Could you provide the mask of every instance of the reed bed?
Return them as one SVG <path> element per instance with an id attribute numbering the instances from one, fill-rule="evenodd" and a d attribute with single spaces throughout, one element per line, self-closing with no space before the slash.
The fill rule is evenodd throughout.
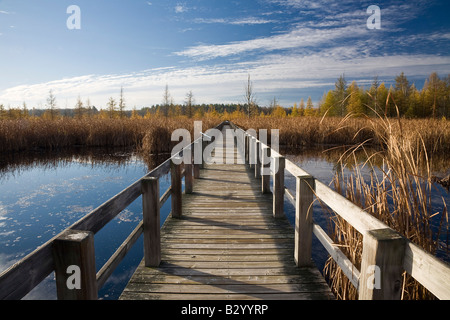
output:
<path id="1" fill-rule="evenodd" d="M 327 117 L 322 118 L 318 117 L 293 117 L 277 118 L 263 117 L 247 119 L 248 118 L 242 118 L 234 120 L 237 125 L 247 130 L 251 128 L 256 130 L 263 129 L 280 129 L 280 144 L 289 147 L 309 147 L 317 145 L 352 145 L 364 143 L 366 145 L 371 145 L 377 147 L 385 147 L 386 142 L 382 137 L 390 133 L 394 134 L 400 137 L 409 137 L 415 140 L 420 138 L 425 146 L 429 154 L 448 154 L 450 151 L 450 128 L 449 121 L 444 119 L 403 119 L 400 121 L 392 121 L 389 127 L 385 126 L 382 118 L 357 118 L 349 116 L 343 118 Z M 383 132 L 383 130 L 389 130 L 389 132 Z"/>
<path id="2" fill-rule="evenodd" d="M 0 153 L 16 152 L 27 150 L 52 150 L 75 146 L 102 147 L 114 147 L 133 146 L 148 153 L 168 152 L 172 149 L 171 134 L 175 129 L 182 128 L 192 131 L 195 120 L 184 117 L 154 117 L 149 119 L 136 118 L 113 119 L 91 118 L 76 119 L 68 118 L 61 118 L 54 120 L 38 118 L 32 118 L 16 120 L 0 120 Z M 257 117 L 251 119 L 245 118 L 239 118 L 233 120 L 237 125 L 245 129 L 280 129 L 280 144 L 289 147 L 309 147 L 319 145 L 348 145 L 364 143 L 382 147 L 385 142 L 375 133 L 386 129 L 379 119 L 346 117 L 346 118 L 291 117 L 279 118 Z M 423 119 L 419 120 L 402 120 L 402 124 L 393 123 L 389 129 L 392 133 L 416 137 L 420 134 L 422 140 L 430 154 L 446 154 L 450 152 L 450 126 L 447 120 Z M 205 117 L 201 119 L 204 130 L 215 126 L 222 121 L 220 117 Z"/>
<path id="3" fill-rule="evenodd" d="M 376 155 L 367 155 L 367 159 L 363 164 L 356 159 L 355 154 L 356 150 L 365 150 L 365 144 L 359 144 L 342 155 L 340 160 L 342 171 L 337 173 L 334 180 L 335 189 L 349 199 L 420 247 L 434 255 L 439 253 L 448 259 L 448 214 L 444 197 L 438 209 L 432 199 L 432 193 L 437 191 L 432 181 L 431 162 L 427 145 L 432 147 L 434 152 L 441 149 L 445 136 L 435 133 L 435 128 L 425 128 L 433 123 L 427 121 L 408 123 L 401 120 L 378 119 L 370 122 L 371 130 L 382 147 Z M 357 268 L 361 267 L 362 245 L 362 235 L 336 214 L 330 211 L 330 228 L 332 238 Z M 357 299 L 358 293 L 333 260 L 329 258 L 324 271 L 334 292 L 339 299 Z M 403 291 L 402 298 L 406 300 L 435 299 L 432 295 L 406 273 L 403 276 Z M 425 142 L 434 135 L 443 140 Z M 382 165 L 376 165 L 374 161 L 375 157 L 382 159 Z M 351 169 L 347 164 L 349 158 L 354 160 Z M 411 124 L 417 125 L 416 130 L 412 131 Z"/>
<path id="4" fill-rule="evenodd" d="M 49 151 L 81 146 L 86 147 L 133 147 L 140 152 L 148 154 L 170 152 L 176 143 L 171 141 L 172 132 L 177 129 L 184 128 L 193 132 L 194 120 L 185 118 L 155 118 L 149 119 L 111 119 L 89 118 L 81 119 L 63 118 L 52 120 L 38 118 L 15 120 L 0 120 L 0 152 L 5 154 L 13 152 L 30 151 Z M 221 120 L 217 119 L 208 119 L 203 121 L 205 129 L 216 126 Z"/>

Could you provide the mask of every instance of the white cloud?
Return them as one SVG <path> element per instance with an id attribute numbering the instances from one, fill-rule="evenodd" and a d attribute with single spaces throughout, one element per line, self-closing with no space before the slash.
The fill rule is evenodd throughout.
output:
<path id="1" fill-rule="evenodd" d="M 188 9 L 184 4 L 180 4 L 180 3 L 176 5 L 174 9 L 175 11 L 175 13 L 183 13 L 188 11 Z"/>
<path id="2" fill-rule="evenodd" d="M 235 55 L 258 50 L 263 51 L 269 51 L 285 49 L 303 48 L 325 44 L 338 39 L 342 41 L 344 39 L 367 34 L 367 29 L 363 27 L 356 29 L 352 26 L 328 29 L 304 28 L 298 25 L 292 31 L 283 34 L 262 38 L 243 41 L 237 41 L 222 45 L 202 45 L 194 46 L 182 51 L 174 53 L 178 55 L 204 60 Z"/>

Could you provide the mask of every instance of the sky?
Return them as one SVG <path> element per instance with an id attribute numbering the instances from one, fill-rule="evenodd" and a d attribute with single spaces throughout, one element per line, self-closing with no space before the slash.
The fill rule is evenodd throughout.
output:
<path id="1" fill-rule="evenodd" d="M 196 103 L 244 103 L 245 85 L 249 74 L 253 83 L 253 91 L 258 104 L 265 107 L 275 98 L 282 105 L 288 107 L 310 96 L 316 104 L 326 91 L 333 89 L 337 78 L 343 74 L 349 83 L 354 80 L 368 88 L 375 77 L 389 84 L 402 72 L 420 89 L 428 75 L 435 71 L 443 78 L 450 73 L 450 2 L 446 0 L 377 1 L 323 0 L 197 0 L 187 1 L 165 0 L 0 0 L 0 104 L 11 107 L 19 107 L 25 102 L 29 108 L 44 108 L 50 89 L 55 94 L 58 108 L 73 108 L 78 97 L 99 108 L 105 108 L 110 96 L 117 100 L 122 87 L 128 109 L 161 104 L 166 84 L 175 103 L 183 104 L 188 92 L 192 91 Z M 380 7 L 379 15 L 373 16 L 374 12 L 367 9 L 373 5 Z M 74 4 L 80 10 L 71 10 Z M 372 28 L 379 21 L 379 28 Z"/>

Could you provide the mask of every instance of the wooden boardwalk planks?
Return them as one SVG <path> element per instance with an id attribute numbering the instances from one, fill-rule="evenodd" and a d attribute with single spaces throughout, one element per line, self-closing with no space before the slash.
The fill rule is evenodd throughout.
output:
<path id="1" fill-rule="evenodd" d="M 294 260 L 294 230 L 286 219 L 273 219 L 272 196 L 261 194 L 261 181 L 254 178 L 254 174 L 243 165 L 208 165 L 201 172 L 201 178 L 195 181 L 193 193 L 183 195 L 183 215 L 181 219 L 168 218 L 161 231 L 162 262 L 159 268 L 147 268 L 141 263 L 121 296 L 122 300 L 218 300 L 233 299 L 237 300 L 252 299 L 288 300 L 295 299 L 335 299 L 319 271 L 315 268 L 296 268 Z"/>

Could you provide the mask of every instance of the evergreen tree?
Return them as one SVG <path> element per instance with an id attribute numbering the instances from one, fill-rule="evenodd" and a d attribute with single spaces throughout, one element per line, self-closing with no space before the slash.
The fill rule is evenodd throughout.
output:
<path id="1" fill-rule="evenodd" d="M 386 108 L 387 100 L 389 92 L 385 85 L 384 81 L 383 83 L 380 84 L 377 90 L 377 106 L 378 106 L 377 110 L 378 116 L 385 115 L 386 115 Z"/>
<path id="2" fill-rule="evenodd" d="M 351 113 L 357 116 L 361 116 L 366 113 L 365 106 L 364 108 L 363 101 L 363 93 L 362 93 L 357 85 L 356 81 L 353 81 L 349 88 L 348 89 L 348 94 L 347 113 Z"/>
<path id="3" fill-rule="evenodd" d="M 295 102 L 293 108 L 292 106 L 292 111 L 290 115 L 292 117 L 298 117 L 299 115 L 299 110 L 296 103 Z"/>
<path id="4" fill-rule="evenodd" d="M 344 75 L 341 75 L 338 79 L 335 84 L 335 89 L 334 93 L 337 104 L 338 111 L 338 115 L 341 116 L 345 116 L 346 111 L 347 97 L 347 83 Z"/>
<path id="5" fill-rule="evenodd" d="M 395 78 L 395 87 L 393 96 L 396 104 L 398 108 L 398 111 L 400 115 L 401 116 L 405 114 L 408 108 L 409 103 L 408 99 L 410 95 L 411 86 L 407 78 L 403 72 L 400 75 Z"/>
<path id="6" fill-rule="evenodd" d="M 304 99 L 302 98 L 299 105 L 299 116 L 304 116 L 305 114 L 305 106 Z"/>
<path id="7" fill-rule="evenodd" d="M 334 116 L 338 116 L 340 112 L 339 111 L 338 104 L 337 100 L 333 91 L 329 91 L 328 93 L 324 94 L 324 96 L 322 99 L 320 107 L 320 114 L 332 117 Z"/>
<path id="8" fill-rule="evenodd" d="M 308 97 L 308 98 L 304 115 L 310 117 L 315 115 L 314 106 L 311 97 Z"/>
<path id="9" fill-rule="evenodd" d="M 110 119 L 114 118 L 115 116 L 116 110 L 116 106 L 117 104 L 114 98 L 112 97 L 110 97 L 108 103 L 107 102 L 108 115 Z"/>

